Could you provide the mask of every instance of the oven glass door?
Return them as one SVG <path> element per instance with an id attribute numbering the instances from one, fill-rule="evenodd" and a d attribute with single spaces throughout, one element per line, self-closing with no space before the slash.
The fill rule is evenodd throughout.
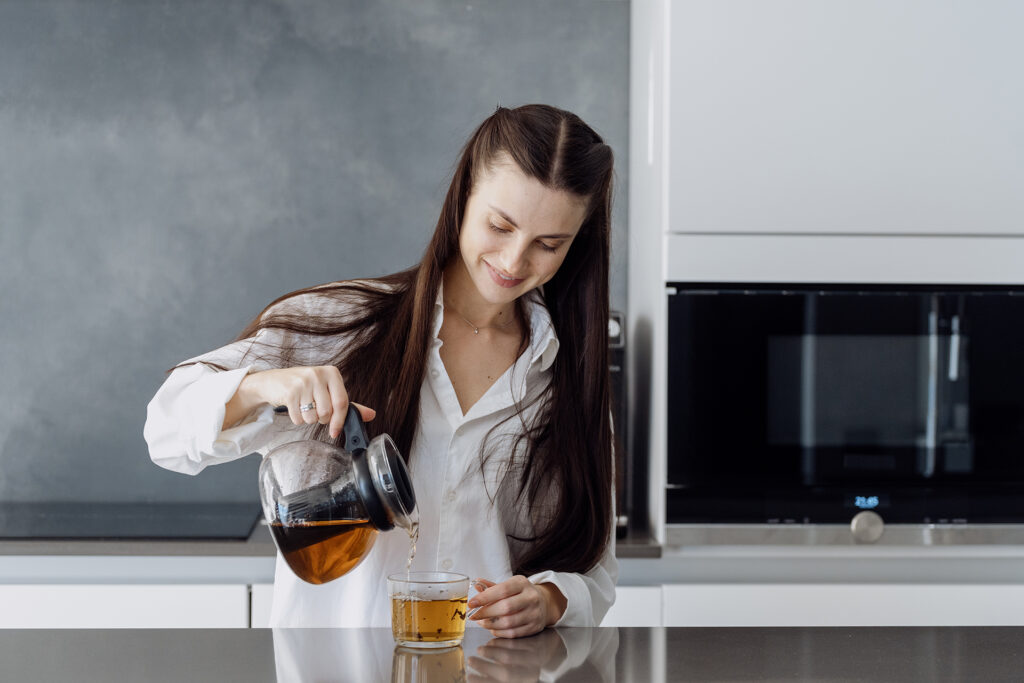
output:
<path id="1" fill-rule="evenodd" d="M 669 297 L 668 395 L 668 521 L 676 523 L 755 522 L 846 522 L 861 509 L 873 509 L 889 523 L 1024 522 L 1024 291 L 992 287 L 916 287 L 789 285 L 699 285 L 676 283 Z"/>

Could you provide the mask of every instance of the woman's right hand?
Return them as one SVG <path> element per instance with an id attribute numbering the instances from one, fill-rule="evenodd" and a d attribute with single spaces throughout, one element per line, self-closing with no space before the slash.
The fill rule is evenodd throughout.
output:
<path id="1" fill-rule="evenodd" d="M 338 367 L 329 366 L 302 366 L 262 371 L 249 374 L 241 382 L 235 395 L 227 405 L 225 425 L 229 424 L 228 416 L 240 412 L 239 419 L 264 402 L 274 406 L 287 406 L 289 417 L 295 425 L 320 423 L 328 426 L 331 437 L 335 438 L 342 432 L 349 405 L 349 397 Z M 364 421 L 371 421 L 375 416 L 375 410 L 355 403 Z M 316 408 L 302 413 L 300 406 L 315 403 Z M 238 404 L 232 410 L 237 398 Z"/>

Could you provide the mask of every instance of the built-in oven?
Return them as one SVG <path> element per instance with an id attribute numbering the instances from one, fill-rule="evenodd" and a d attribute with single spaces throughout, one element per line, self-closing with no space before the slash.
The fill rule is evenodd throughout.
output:
<path id="1" fill-rule="evenodd" d="M 939 285 L 706 284 L 674 282 L 668 290 L 666 539 L 671 543 L 973 543 L 1024 542 L 1024 287 Z"/>

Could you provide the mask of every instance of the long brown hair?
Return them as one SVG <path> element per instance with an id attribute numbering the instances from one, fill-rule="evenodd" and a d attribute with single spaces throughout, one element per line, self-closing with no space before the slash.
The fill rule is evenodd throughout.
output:
<path id="1" fill-rule="evenodd" d="M 535 421 L 524 429 L 525 457 L 516 472 L 519 496 L 531 505 L 544 501 L 552 484 L 556 491 L 553 514 L 528 541 L 513 570 L 527 574 L 545 570 L 585 572 L 598 562 L 611 533 L 613 448 L 610 419 L 610 388 L 607 328 L 609 303 L 608 284 L 613 157 L 611 148 L 575 114 L 545 105 L 528 105 L 514 109 L 498 108 L 470 137 L 460 155 L 432 238 L 418 266 L 374 280 L 340 282 L 300 290 L 277 299 L 238 336 L 239 341 L 253 336 L 262 328 L 278 328 L 315 336 L 350 335 L 351 341 L 329 361 L 339 368 L 353 400 L 376 409 L 378 415 L 367 427 L 371 434 L 388 432 L 407 458 L 417 429 L 420 394 L 431 336 L 435 302 L 445 267 L 459 255 L 459 235 L 467 202 L 475 180 L 505 154 L 526 174 L 550 188 L 588 199 L 587 215 L 556 275 L 543 286 L 543 299 L 550 313 L 559 342 L 550 385 Z M 328 319 L 275 312 L 276 304 L 313 291 L 319 297 L 339 297 L 353 314 L 345 319 Z M 326 440 L 326 426 L 317 425 L 310 436 Z"/>

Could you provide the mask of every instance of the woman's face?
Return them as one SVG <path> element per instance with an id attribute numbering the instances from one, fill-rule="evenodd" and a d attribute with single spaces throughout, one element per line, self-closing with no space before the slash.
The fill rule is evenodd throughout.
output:
<path id="1" fill-rule="evenodd" d="M 586 200 L 570 193 L 550 189 L 535 179 L 527 176 L 512 161 L 497 164 L 478 178 L 468 200 L 459 238 L 461 260 L 474 285 L 484 300 L 493 304 L 508 303 L 550 280 L 560 267 L 586 215 Z"/>

